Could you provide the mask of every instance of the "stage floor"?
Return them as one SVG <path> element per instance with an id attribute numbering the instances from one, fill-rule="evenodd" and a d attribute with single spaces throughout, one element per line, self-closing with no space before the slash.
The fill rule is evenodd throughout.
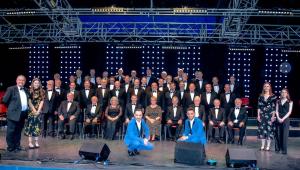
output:
<path id="1" fill-rule="evenodd" d="M 41 148 L 37 149 L 22 151 L 18 153 L 10 153 L 6 152 L 5 131 L 1 129 L 0 134 L 0 145 L 2 157 L 0 164 L 5 165 L 13 165 L 24 166 L 41 167 L 64 168 L 87 169 L 104 168 L 121 169 L 131 169 L 136 168 L 147 169 L 151 169 L 190 168 L 200 168 L 198 167 L 174 163 L 174 154 L 175 142 L 169 141 L 158 141 L 154 142 L 155 146 L 154 152 L 143 151 L 140 155 L 133 157 L 128 157 L 127 150 L 122 141 L 117 140 L 113 141 L 108 141 L 101 139 L 88 139 L 60 140 L 52 137 L 42 138 L 40 141 Z M 242 146 L 239 146 L 235 144 L 206 144 L 206 151 L 207 159 L 214 159 L 218 161 L 217 166 L 213 167 L 206 165 L 201 166 L 201 169 L 226 169 L 225 159 L 225 155 L 227 148 L 246 148 L 255 149 L 255 153 L 258 161 L 258 167 L 261 169 L 300 169 L 299 165 L 300 159 L 300 138 L 289 138 L 288 145 L 288 154 L 286 155 L 278 154 L 274 152 L 274 147 L 272 147 L 272 151 L 267 152 L 258 150 L 259 146 L 259 141 L 253 136 L 247 137 L 246 143 Z M 97 142 L 101 141 L 107 144 L 111 151 L 109 158 L 110 162 L 108 166 L 104 166 L 103 163 L 95 163 L 88 161 L 82 161 L 76 165 L 74 162 L 80 159 L 78 152 L 80 147 L 84 141 Z M 24 135 L 22 138 L 22 146 L 27 147 L 27 139 Z"/>

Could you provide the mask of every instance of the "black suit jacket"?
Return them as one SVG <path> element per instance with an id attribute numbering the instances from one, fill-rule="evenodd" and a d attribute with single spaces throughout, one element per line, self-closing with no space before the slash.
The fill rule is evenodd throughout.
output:
<path id="1" fill-rule="evenodd" d="M 131 120 L 134 115 L 134 111 L 137 109 L 141 109 L 144 107 L 142 105 L 138 103 L 139 104 L 136 104 L 135 110 L 132 110 L 132 103 L 127 103 L 125 110 L 125 119 L 129 118 L 127 119 Z"/>
<path id="2" fill-rule="evenodd" d="M 152 86 L 150 85 L 154 82 L 156 82 L 156 78 L 154 76 L 150 76 L 148 83 L 147 81 L 147 86 Z M 147 78 L 147 77 L 146 76 L 146 78 Z"/>
<path id="3" fill-rule="evenodd" d="M 7 118 L 14 121 L 19 121 L 20 119 L 22 109 L 20 96 L 18 87 L 16 85 L 14 86 L 8 87 L 4 96 L 3 97 L 2 102 L 3 102 L 8 106 L 7 113 Z M 24 88 L 24 90 L 27 96 L 27 104 L 29 101 L 28 102 L 29 97 L 29 93 L 28 89 Z M 28 108 L 29 110 L 29 107 Z"/>
<path id="4" fill-rule="evenodd" d="M 159 105 L 163 110 L 164 102 L 163 97 L 164 97 L 162 92 L 158 91 L 157 92 L 157 105 Z M 146 91 L 146 103 L 145 101 L 147 107 L 148 106 L 150 105 L 150 100 L 152 95 L 152 91 L 150 89 L 147 93 Z"/>
<path id="5" fill-rule="evenodd" d="M 45 93 L 44 104 L 43 103 L 42 113 L 48 113 L 52 114 L 56 111 L 57 111 L 58 108 L 60 103 L 59 102 L 59 95 L 57 91 L 53 90 L 52 95 L 49 101 L 48 92 L 46 89 Z"/>
<path id="6" fill-rule="evenodd" d="M 119 92 L 118 97 L 117 97 L 119 102 L 119 104 L 122 108 L 123 109 L 125 108 L 126 104 L 127 95 L 125 91 L 125 89 L 121 88 L 120 87 Z M 109 98 L 112 98 L 114 96 L 116 97 L 117 96 L 116 93 L 116 89 L 114 89 L 110 91 L 110 95 Z"/>
<path id="7" fill-rule="evenodd" d="M 185 106 L 184 99 L 184 95 L 186 92 L 187 91 L 180 92 L 182 91 L 178 90 L 177 89 L 176 94 L 177 95 L 179 99 L 179 104 L 184 108 L 185 107 L 184 104 Z"/>
<path id="8" fill-rule="evenodd" d="M 228 122 L 230 121 L 234 122 L 235 119 L 239 120 L 238 121 L 238 123 L 243 122 L 246 124 L 248 117 L 246 108 L 242 107 L 241 106 L 240 111 L 237 118 L 236 117 L 234 111 L 235 113 L 235 108 L 233 108 L 235 107 L 231 108 L 230 113 L 228 117 Z"/>
<path id="9" fill-rule="evenodd" d="M 145 92 L 140 86 L 138 89 L 137 96 L 139 105 L 140 103 L 144 108 L 145 106 Z M 128 91 L 127 99 L 127 103 L 129 103 L 131 99 L 131 96 L 135 94 L 135 90 L 132 86 Z"/>
<path id="10" fill-rule="evenodd" d="M 215 123 L 222 121 L 225 123 L 226 119 L 225 109 L 223 108 L 219 108 L 218 116 L 216 118 L 215 108 L 211 108 L 209 114 L 209 118 L 208 116 L 209 121 L 213 121 Z"/>
<path id="11" fill-rule="evenodd" d="M 61 87 L 59 88 L 60 92 L 56 92 L 58 93 L 58 100 L 57 98 L 58 102 L 58 107 L 61 103 L 61 102 L 65 100 L 67 95 L 67 91 L 63 88 Z M 55 87 L 55 92 L 57 90 Z"/>
<path id="12" fill-rule="evenodd" d="M 201 104 L 198 108 L 199 117 L 198 118 L 202 120 L 204 123 L 206 120 L 206 116 L 205 107 L 202 105 Z M 190 105 L 190 107 L 192 107 L 196 113 L 195 108 L 196 110 L 196 108 L 194 104 Z"/>
<path id="13" fill-rule="evenodd" d="M 183 108 L 181 106 L 177 106 L 177 110 L 176 115 L 174 118 L 174 113 L 173 106 L 169 106 L 167 112 L 167 121 L 170 120 L 171 120 L 176 123 L 177 123 L 179 119 L 184 120 L 184 115 Z"/>
<path id="14" fill-rule="evenodd" d="M 102 110 L 105 110 L 108 105 L 109 101 L 109 94 L 110 96 L 109 92 L 109 89 L 107 88 L 105 89 L 104 96 L 103 96 L 102 92 L 102 88 L 97 88 L 96 93 L 97 98 L 98 96 L 98 101 L 99 101 L 102 107 Z"/>
<path id="15" fill-rule="evenodd" d="M 80 113 L 80 107 L 78 102 L 77 101 L 73 101 L 68 111 L 67 110 L 68 101 L 66 100 L 64 101 L 60 104 L 60 105 L 58 109 L 58 114 L 60 115 L 64 115 L 62 116 L 66 119 L 67 118 L 69 118 L 69 116 L 74 115 L 77 119 Z"/>
<path id="16" fill-rule="evenodd" d="M 214 99 L 218 98 L 217 97 L 217 95 L 213 90 L 211 93 L 210 103 L 207 102 L 206 92 L 203 92 L 201 96 L 201 100 L 202 98 L 201 102 L 203 106 L 204 105 L 206 110 L 207 110 L 208 113 L 209 111 L 209 109 L 215 106 L 213 104 Z"/>
<path id="17" fill-rule="evenodd" d="M 200 89 L 200 81 L 197 79 L 193 79 L 193 81 L 191 81 L 195 84 L 196 88 L 196 91 L 201 94 L 201 93 L 205 91 L 205 86 L 208 82 L 206 80 L 202 80 L 202 85 Z"/>
<path id="18" fill-rule="evenodd" d="M 186 92 L 184 95 L 183 101 L 185 109 L 186 110 L 188 106 L 192 105 L 193 103 L 193 101 L 191 97 L 190 92 Z M 199 94 L 196 90 L 194 93 L 194 97 L 197 96 L 199 96 Z"/>
<path id="19" fill-rule="evenodd" d="M 226 99 L 226 95 L 225 93 L 221 93 L 220 95 L 221 107 L 223 107 L 225 110 L 227 116 L 228 116 L 231 108 L 234 107 L 234 101 L 236 98 L 235 94 L 234 93 L 230 93 L 230 96 L 229 101 L 228 103 Z"/>
<path id="20" fill-rule="evenodd" d="M 234 94 L 238 97 L 241 97 L 243 95 L 242 90 L 238 82 L 235 82 L 234 86 L 233 91 L 230 92 L 232 93 L 236 93 Z"/>
<path id="21" fill-rule="evenodd" d="M 178 95 L 177 91 L 175 91 L 174 90 L 173 95 L 171 98 L 171 93 L 172 92 L 168 91 L 164 93 L 164 103 L 165 105 L 164 110 L 167 110 L 169 106 L 172 106 L 172 97 L 176 96 L 178 97 L 178 101 L 180 102 L 180 100 L 179 96 L 176 95 Z"/>
<path id="22" fill-rule="evenodd" d="M 74 92 L 74 101 L 77 101 L 79 104 L 81 101 L 80 102 L 81 98 L 80 100 L 81 95 L 80 97 L 80 91 L 76 90 Z M 67 100 L 67 94 L 71 92 L 70 91 L 69 89 L 66 93 L 65 100 Z"/>
<path id="23" fill-rule="evenodd" d="M 93 95 L 94 97 L 96 94 L 94 89 L 90 88 L 89 91 L 88 97 L 87 95 L 86 97 L 85 89 L 82 89 L 80 92 L 81 105 L 83 108 L 87 108 L 87 105 L 91 103 L 91 99 Z"/>
<path id="24" fill-rule="evenodd" d="M 85 119 L 92 119 L 96 118 L 96 117 L 100 119 L 101 117 L 102 112 L 101 105 L 98 103 L 96 107 L 95 113 L 93 115 L 91 112 L 92 106 L 91 102 L 90 104 L 88 104 L 86 109 L 85 112 L 85 117 L 86 115 Z"/>

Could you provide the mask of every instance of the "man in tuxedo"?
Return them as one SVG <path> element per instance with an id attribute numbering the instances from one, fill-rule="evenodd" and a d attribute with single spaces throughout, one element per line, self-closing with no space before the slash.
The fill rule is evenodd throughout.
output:
<path id="1" fill-rule="evenodd" d="M 168 107 L 167 112 L 167 124 L 168 134 L 170 139 L 174 139 L 174 140 L 178 138 L 182 128 L 184 117 L 184 113 L 182 107 L 178 105 L 179 101 L 177 96 L 173 96 L 172 99 L 172 105 Z"/>
<path id="2" fill-rule="evenodd" d="M 208 117 L 209 121 L 208 130 L 209 138 L 209 142 L 216 141 L 220 143 L 224 143 L 224 137 L 225 123 L 226 119 L 225 110 L 219 106 L 221 105 L 221 104 L 219 99 L 215 99 L 214 102 L 214 107 L 210 109 L 209 115 Z M 213 135 L 213 131 L 214 129 L 218 129 L 219 137 L 219 139 L 216 139 L 215 136 L 216 130 L 214 134 Z"/>
<path id="3" fill-rule="evenodd" d="M 28 104 L 29 94 L 28 90 L 24 87 L 26 80 L 25 76 L 21 75 L 19 75 L 16 79 L 16 84 L 17 85 L 8 87 L 4 96 L 3 97 L 2 102 L 6 104 L 8 108 L 7 111 L 7 129 L 6 138 L 7 146 L 7 151 L 11 152 L 15 151 L 19 151 L 23 150 L 21 146 L 20 145 L 21 137 L 21 133 L 24 126 L 25 119 L 27 118 L 28 114 L 28 108 L 29 110 Z"/>
<path id="4" fill-rule="evenodd" d="M 90 100 L 90 102 L 87 106 L 85 110 L 85 119 L 84 121 L 89 125 L 91 125 L 91 129 L 89 129 L 90 135 L 88 136 L 92 137 L 94 136 L 95 128 L 95 124 L 99 122 L 102 112 L 101 107 L 96 96 L 92 96 Z"/>
<path id="5" fill-rule="evenodd" d="M 207 112 L 207 117 L 210 109 L 210 108 L 214 107 L 213 101 L 217 98 L 217 94 L 213 91 L 212 92 L 212 88 L 211 84 L 206 84 L 205 87 L 205 92 L 203 92 L 201 96 L 202 101 L 201 102 L 203 106 L 204 104 L 205 109 L 206 114 Z M 208 120 L 207 118 L 206 120 Z M 206 123 L 208 123 L 207 121 Z"/>
<path id="6" fill-rule="evenodd" d="M 61 80 L 57 79 L 55 80 L 54 81 L 55 87 L 55 91 L 59 94 L 58 99 L 58 105 L 60 105 L 60 104 L 64 99 L 65 101 L 66 95 L 66 90 L 60 85 L 62 84 Z"/>
<path id="7" fill-rule="evenodd" d="M 49 131 L 49 135 L 53 137 L 54 137 L 54 122 L 56 119 L 57 112 L 56 110 L 58 107 L 60 103 L 58 103 L 59 99 L 59 94 L 54 89 L 54 82 L 53 80 L 49 80 L 48 82 L 47 80 L 47 90 L 45 94 L 44 103 L 42 111 L 42 136 L 45 137 L 46 137 L 47 133 L 47 129 Z M 47 125 L 49 121 L 49 128 L 47 128 Z"/>
<path id="8" fill-rule="evenodd" d="M 200 118 L 198 119 L 202 120 L 203 124 L 203 127 L 205 127 L 206 118 L 206 114 L 204 106 L 199 103 L 201 103 L 201 99 L 200 96 L 195 96 L 193 103 L 193 104 L 189 106 L 189 107 L 194 109 L 195 117 Z"/>
<path id="9" fill-rule="evenodd" d="M 80 102 L 80 93 L 77 89 L 76 91 L 76 83 L 75 82 L 71 82 L 69 85 L 69 91 L 68 89 L 67 93 L 73 93 L 74 95 L 74 101 L 78 102 L 79 104 Z"/>
<path id="10" fill-rule="evenodd" d="M 196 71 L 195 74 L 195 79 L 193 81 L 196 86 L 196 91 L 201 94 L 204 90 L 205 88 L 206 83 L 207 85 L 207 81 L 203 80 L 203 75 L 202 71 L 198 70 L 200 71 Z"/>
<path id="11" fill-rule="evenodd" d="M 139 103 L 138 102 L 138 96 L 134 94 L 131 97 L 131 101 L 128 103 L 127 104 L 125 110 L 125 122 L 127 125 L 134 116 L 134 114 L 135 110 L 139 109 L 143 111 L 143 106 Z"/>
<path id="12" fill-rule="evenodd" d="M 153 75 L 152 77 L 152 71 L 149 67 L 146 71 L 146 78 L 147 82 L 146 80 L 146 86 L 150 86 L 152 83 L 156 81 L 156 79 Z"/>
<path id="13" fill-rule="evenodd" d="M 81 90 L 83 88 L 84 80 L 82 76 L 82 70 L 78 69 L 78 71 L 77 69 L 75 73 L 76 75 L 76 87 L 79 89 L 77 90 Z"/>
<path id="14" fill-rule="evenodd" d="M 115 78 L 116 77 L 112 76 L 109 78 L 109 82 L 108 86 L 109 90 L 113 90 L 114 88 Z"/>
<path id="15" fill-rule="evenodd" d="M 109 89 L 105 86 L 107 86 L 107 79 L 102 79 L 101 82 L 101 88 L 97 88 L 96 93 L 96 95 L 102 107 L 102 108 L 100 109 L 104 111 L 108 105 L 109 97 Z"/>
<path id="16" fill-rule="evenodd" d="M 185 123 L 183 135 L 182 137 L 177 140 L 186 142 L 197 143 L 206 144 L 206 139 L 204 130 L 203 126 L 203 122 L 199 119 L 195 117 L 195 113 L 193 109 L 194 108 L 188 108 L 187 111 L 187 115 L 188 119 L 184 121 L 186 122 Z"/>
<path id="17" fill-rule="evenodd" d="M 81 107 L 85 110 L 90 103 L 91 105 L 91 100 L 92 96 L 95 96 L 96 94 L 94 89 L 92 87 L 91 89 L 91 84 L 89 80 L 85 80 L 87 81 L 84 81 L 84 89 L 83 89 L 80 91 Z"/>
<path id="18" fill-rule="evenodd" d="M 234 101 L 236 97 L 234 93 L 231 93 L 230 89 L 230 85 L 229 84 L 225 84 L 224 87 L 224 93 L 221 93 L 220 96 L 221 103 L 221 107 L 225 109 L 226 118 L 227 117 L 228 117 L 231 108 L 234 107 Z"/>
<path id="19" fill-rule="evenodd" d="M 164 105 L 163 94 L 163 93 L 158 90 L 158 86 L 156 82 L 153 82 L 151 85 L 151 89 L 148 90 L 148 92 L 146 92 L 146 106 L 149 106 L 150 104 L 150 100 L 152 96 L 156 97 L 157 99 L 157 103 L 162 109 Z"/>
<path id="20" fill-rule="evenodd" d="M 130 84 L 133 85 L 135 79 L 138 79 L 136 70 L 131 70 Z"/>
<path id="21" fill-rule="evenodd" d="M 246 108 L 242 107 L 242 101 L 240 98 L 236 98 L 235 101 L 235 107 L 231 109 L 230 113 L 228 117 L 228 127 L 229 139 L 229 143 L 234 143 L 234 132 L 233 128 L 239 128 L 239 137 L 238 144 L 240 145 L 244 144 L 242 142 L 245 134 L 246 124 L 248 118 L 246 110 Z"/>
<path id="22" fill-rule="evenodd" d="M 176 91 L 176 85 L 173 81 L 170 85 L 170 90 L 166 91 L 164 95 L 164 101 L 165 105 L 164 107 L 165 109 L 163 110 L 167 111 L 168 107 L 171 106 L 172 106 L 172 100 L 173 96 L 177 96 L 178 94 Z M 177 98 L 178 100 L 179 103 L 179 98 Z M 179 105 L 179 104 L 180 103 L 176 104 Z"/>
<path id="23" fill-rule="evenodd" d="M 125 137 L 124 142 L 128 148 L 128 152 L 129 156 L 133 156 L 138 155 L 140 150 L 153 150 L 154 146 L 149 141 L 148 143 L 150 136 L 149 128 L 143 118 L 142 120 L 143 115 L 142 110 L 138 109 L 134 112 L 134 118 L 131 119 L 128 125 L 128 126 Z"/>
<path id="24" fill-rule="evenodd" d="M 179 84 L 179 88 L 177 94 L 179 95 L 177 95 L 179 98 L 179 102 L 181 106 L 185 109 L 184 96 L 187 91 L 183 88 L 185 88 L 184 82 L 182 81 L 180 81 Z"/>
<path id="25" fill-rule="evenodd" d="M 189 83 L 190 83 L 188 79 L 188 76 L 185 72 L 182 76 L 182 80 L 184 84 L 184 89 L 186 90 L 190 90 L 188 89 L 189 87 Z"/>
<path id="26" fill-rule="evenodd" d="M 74 93 L 69 92 L 67 95 L 67 100 L 63 101 L 60 105 L 58 109 L 59 121 L 58 119 L 59 134 L 61 139 L 65 139 L 64 128 L 65 123 L 69 123 L 70 127 L 70 131 L 71 135 L 70 139 L 73 140 L 75 131 L 76 119 L 77 119 L 80 112 L 80 107 L 78 102 L 76 101 L 74 101 Z"/>
<path id="27" fill-rule="evenodd" d="M 130 102 L 130 100 L 133 95 L 136 95 L 137 97 L 137 103 L 141 104 L 144 108 L 145 106 L 145 92 L 140 86 L 140 81 L 141 80 L 137 79 L 134 81 L 134 85 L 131 89 L 130 87 L 127 97 L 127 101 L 126 103 Z"/>
<path id="28" fill-rule="evenodd" d="M 231 93 L 234 93 L 237 97 L 241 97 L 242 96 L 242 92 L 241 87 L 240 87 L 238 82 L 237 82 L 235 77 L 234 76 L 230 76 L 229 82 L 230 88 Z"/>
<path id="29" fill-rule="evenodd" d="M 115 79 L 121 83 L 122 85 L 124 82 L 124 78 L 125 76 L 123 74 L 123 69 L 121 68 L 117 70 L 119 71 L 118 72 L 116 76 L 115 75 Z"/>
<path id="30" fill-rule="evenodd" d="M 124 79 L 124 84 L 123 82 L 122 86 L 124 89 L 127 94 L 129 90 L 132 86 L 132 85 L 130 81 L 130 78 L 127 74 Z"/>
<path id="31" fill-rule="evenodd" d="M 125 91 L 122 87 L 121 89 L 121 85 L 119 81 L 115 81 L 114 85 L 114 89 L 110 91 L 110 97 L 108 98 L 112 98 L 114 96 L 118 98 L 119 104 L 122 108 L 122 110 L 124 110 L 126 105 L 126 100 L 127 96 Z"/>
<path id="32" fill-rule="evenodd" d="M 141 79 L 141 87 L 144 91 L 148 91 L 148 87 L 154 82 L 156 81 L 154 81 L 149 85 L 147 85 L 147 79 L 144 75 Z"/>
<path id="33" fill-rule="evenodd" d="M 189 86 L 189 90 L 185 93 L 184 97 L 183 101 L 184 99 L 184 107 L 186 108 L 184 108 L 186 111 L 188 107 L 192 104 L 193 104 L 194 98 L 195 96 L 199 96 L 199 93 L 195 90 L 196 88 L 194 83 L 190 83 Z"/>
<path id="34" fill-rule="evenodd" d="M 212 78 L 212 82 L 213 90 L 217 95 L 218 96 L 221 94 L 222 90 L 222 86 L 219 82 L 219 80 L 217 76 L 215 76 Z"/>

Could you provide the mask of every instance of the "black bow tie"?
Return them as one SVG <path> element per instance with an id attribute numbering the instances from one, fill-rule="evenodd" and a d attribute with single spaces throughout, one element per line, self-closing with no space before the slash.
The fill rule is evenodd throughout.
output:
<path id="1" fill-rule="evenodd" d="M 240 109 L 240 107 L 235 107 L 235 109 Z"/>
<path id="2" fill-rule="evenodd" d="M 207 94 L 211 94 L 211 92 L 206 92 Z"/>
<path id="3" fill-rule="evenodd" d="M 84 89 L 87 90 L 91 90 L 89 89 Z"/>
<path id="4" fill-rule="evenodd" d="M 177 108 L 177 106 L 173 106 L 173 108 Z"/>
<path id="5" fill-rule="evenodd" d="M 230 95 L 230 93 L 225 93 L 226 95 Z"/>
<path id="6" fill-rule="evenodd" d="M 116 91 L 119 91 L 119 89 L 116 89 Z"/>
<path id="7" fill-rule="evenodd" d="M 55 88 L 56 90 L 60 90 L 60 88 Z"/>
<path id="8" fill-rule="evenodd" d="M 48 90 L 48 92 L 52 92 L 54 90 Z"/>
<path id="9" fill-rule="evenodd" d="M 68 101 L 68 103 L 72 103 L 72 101 Z"/>
<path id="10" fill-rule="evenodd" d="M 24 90 L 24 87 L 20 87 L 20 90 Z"/>
<path id="11" fill-rule="evenodd" d="M 157 91 L 153 91 L 153 93 L 157 93 Z"/>
<path id="12" fill-rule="evenodd" d="M 136 87 L 133 89 L 137 90 L 140 88 Z"/>
<path id="13" fill-rule="evenodd" d="M 221 109 L 219 108 L 214 108 L 217 109 Z"/>
<path id="14" fill-rule="evenodd" d="M 92 105 L 92 107 L 96 107 L 98 105 Z"/>
<path id="15" fill-rule="evenodd" d="M 137 104 L 131 104 L 135 106 Z"/>

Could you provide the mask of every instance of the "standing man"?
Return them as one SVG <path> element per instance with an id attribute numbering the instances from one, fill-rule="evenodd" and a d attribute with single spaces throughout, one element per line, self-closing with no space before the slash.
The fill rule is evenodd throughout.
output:
<path id="1" fill-rule="evenodd" d="M 22 149 L 20 145 L 21 135 L 22 130 L 24 126 L 24 122 L 28 115 L 28 102 L 29 94 L 28 89 L 25 89 L 24 86 L 26 82 L 26 77 L 22 75 L 18 75 L 16 81 L 16 85 L 14 86 L 8 87 L 8 88 L 4 96 L 2 101 L 8 106 L 7 113 L 7 126 L 8 124 L 7 131 L 6 140 L 8 145 L 7 150 L 10 152 L 17 151 L 21 151 Z"/>

